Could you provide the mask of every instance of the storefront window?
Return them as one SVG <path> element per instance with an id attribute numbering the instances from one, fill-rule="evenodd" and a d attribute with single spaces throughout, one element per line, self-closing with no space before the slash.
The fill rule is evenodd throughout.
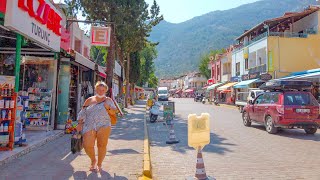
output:
<path id="1" fill-rule="evenodd" d="M 15 59 L 15 55 L 9 54 L 0 54 L 0 75 L 10 76 L 14 76 L 14 71 Z"/>

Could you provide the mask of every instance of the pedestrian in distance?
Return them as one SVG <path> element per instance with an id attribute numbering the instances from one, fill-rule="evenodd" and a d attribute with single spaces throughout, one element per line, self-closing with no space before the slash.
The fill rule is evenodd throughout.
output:
<path id="1" fill-rule="evenodd" d="M 82 132 L 83 136 L 83 146 L 86 153 L 91 160 L 90 172 L 91 171 L 101 172 L 102 164 L 107 152 L 107 146 L 109 137 L 111 133 L 111 122 L 110 113 L 116 113 L 117 109 L 112 99 L 106 96 L 107 90 L 108 92 L 108 87 L 106 83 L 100 81 L 96 83 L 95 88 L 96 95 L 90 97 L 85 101 L 82 109 L 78 115 L 78 122 L 77 131 Z M 97 140 L 98 155 L 98 159 L 96 159 L 94 146 Z"/>

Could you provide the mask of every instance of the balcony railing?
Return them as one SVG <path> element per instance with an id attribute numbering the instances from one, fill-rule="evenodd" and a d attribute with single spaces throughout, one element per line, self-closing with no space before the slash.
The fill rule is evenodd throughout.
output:
<path id="1" fill-rule="evenodd" d="M 289 32 L 291 33 L 285 32 L 270 32 L 269 36 L 276 36 L 290 38 L 307 38 L 308 36 L 308 34 L 306 33 L 301 33 Z"/>
<path id="2" fill-rule="evenodd" d="M 257 36 L 252 39 L 247 43 L 246 44 L 242 44 L 236 48 L 234 49 L 237 50 L 241 50 L 242 48 L 250 45 L 268 36 L 275 36 L 279 37 L 292 38 L 308 38 L 308 35 L 311 34 L 318 34 L 318 32 L 312 29 L 308 30 L 307 29 L 305 33 L 289 32 L 269 32 L 269 34 L 266 32 L 263 33 Z"/>
<path id="3" fill-rule="evenodd" d="M 267 71 L 267 67 L 266 64 L 262 64 L 264 65 L 257 66 L 249 69 L 249 74 L 253 73 L 257 73 L 258 72 L 262 73 Z"/>

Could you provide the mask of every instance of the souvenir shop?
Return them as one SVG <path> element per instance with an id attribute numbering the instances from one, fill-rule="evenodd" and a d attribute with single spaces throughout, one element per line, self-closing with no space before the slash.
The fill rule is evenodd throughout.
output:
<path id="1" fill-rule="evenodd" d="M 27 10 L 18 6 L 17 1 L 4 1 L 7 3 L 1 3 L 0 22 L 0 108 L 1 112 L 0 125 L 0 150 L 11 150 L 15 144 L 21 145 L 25 142 L 29 135 L 28 131 L 32 132 L 40 130 L 46 132 L 53 129 L 54 121 L 57 72 L 57 57 L 55 52 L 60 52 L 60 33 L 58 32 L 59 26 L 47 26 L 34 17 L 29 15 Z M 51 4 L 47 3 L 48 8 L 50 8 L 56 17 L 62 17 L 57 9 Z M 59 18 L 55 20 L 62 21 Z M 56 25 L 60 25 L 59 21 Z"/>
<path id="2" fill-rule="evenodd" d="M 76 52 L 74 57 L 68 58 L 61 58 L 60 62 L 60 66 L 58 92 L 59 92 L 58 99 L 58 118 L 57 129 L 64 129 L 67 120 L 76 121 L 77 114 L 81 109 L 81 107 L 86 99 L 94 94 L 94 79 L 96 74 L 95 71 L 95 63 L 82 55 Z"/>

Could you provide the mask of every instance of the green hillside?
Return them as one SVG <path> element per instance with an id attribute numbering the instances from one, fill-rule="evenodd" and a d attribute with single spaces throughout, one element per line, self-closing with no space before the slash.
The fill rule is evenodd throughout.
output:
<path id="1" fill-rule="evenodd" d="M 234 39 L 240 35 L 246 30 L 266 19 L 282 16 L 286 11 L 298 11 L 313 3 L 314 5 L 316 0 L 262 0 L 257 2 L 240 6 L 233 9 L 222 11 L 216 11 L 200 16 L 179 24 L 175 24 L 164 21 L 154 28 L 152 34 L 151 32 L 150 40 L 160 43 L 157 48 L 159 55 L 155 62 L 157 72 L 156 72 L 159 77 L 170 77 L 194 70 L 197 70 L 199 61 L 201 54 L 209 52 L 212 49 L 218 49 L 229 46 L 230 44 L 234 43 Z M 222 4 L 224 0 L 220 0 Z"/>

